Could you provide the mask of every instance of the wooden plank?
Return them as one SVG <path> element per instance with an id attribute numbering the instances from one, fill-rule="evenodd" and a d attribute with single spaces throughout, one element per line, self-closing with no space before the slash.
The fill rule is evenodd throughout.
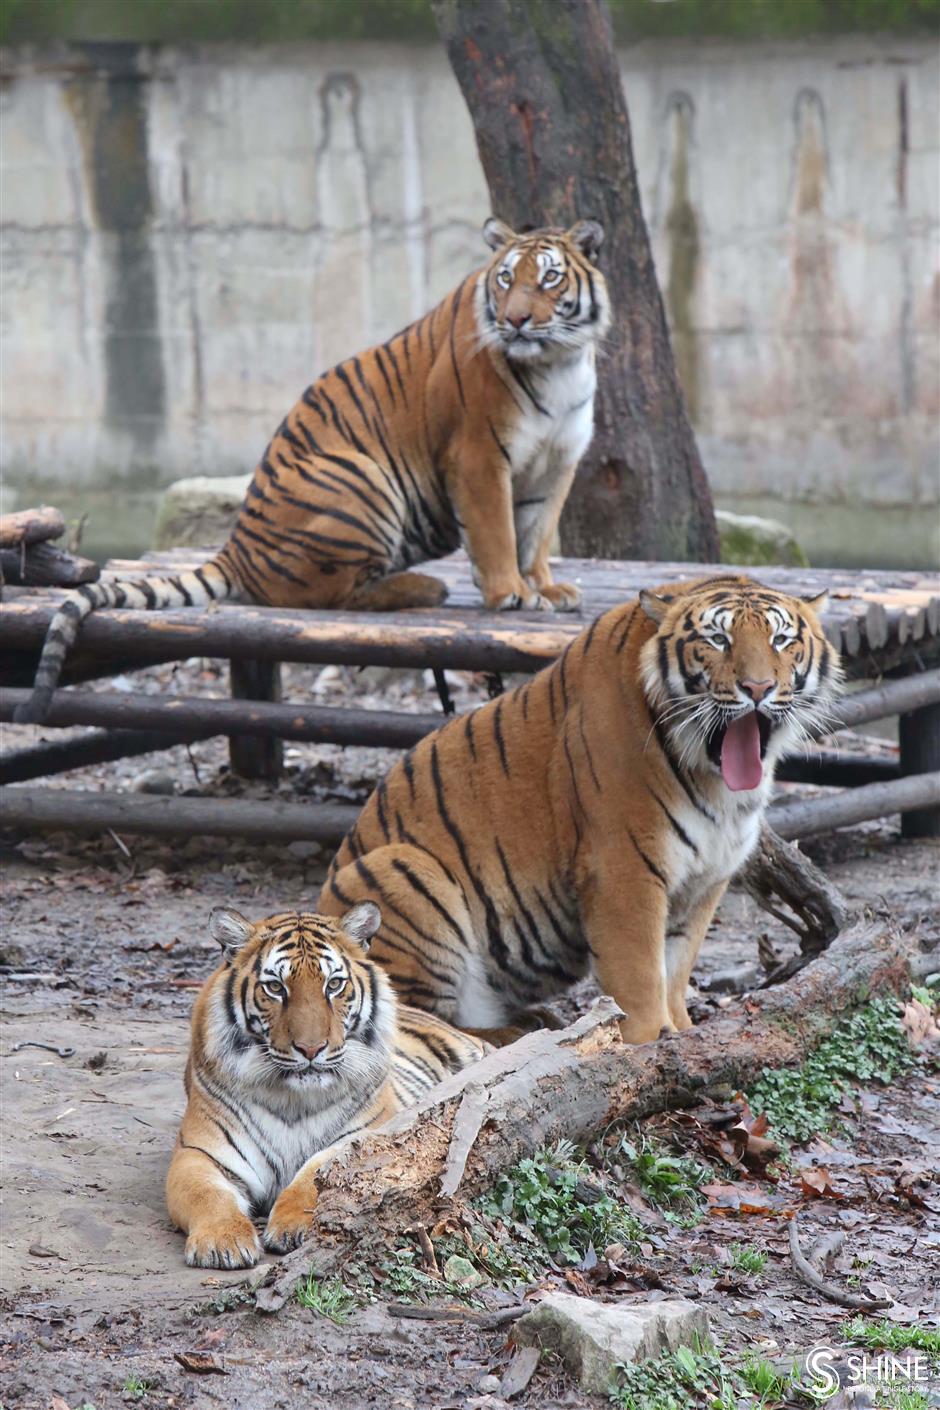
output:
<path id="1" fill-rule="evenodd" d="M 911 777 L 921 777 L 940 769 L 940 704 L 931 703 L 901 715 L 899 723 L 899 742 L 900 764 L 902 773 Z M 940 805 L 933 808 L 909 813 L 902 818 L 902 835 L 909 838 L 940 837 Z"/>
<path id="2" fill-rule="evenodd" d="M 89 731 L 76 738 L 54 740 L 0 755 L 0 785 L 19 783 L 72 771 L 120 759 L 139 756 L 171 749 L 181 742 L 178 735 L 155 731 L 110 729 Z M 190 741 L 204 736 L 192 735 Z"/>

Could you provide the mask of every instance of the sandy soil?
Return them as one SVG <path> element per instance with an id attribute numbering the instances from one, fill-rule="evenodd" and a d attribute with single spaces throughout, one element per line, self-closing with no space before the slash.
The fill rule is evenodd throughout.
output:
<path id="1" fill-rule="evenodd" d="M 147 1383 L 144 1406 L 312 1407 L 499 1407 L 506 1402 L 478 1391 L 479 1378 L 506 1365 L 506 1332 L 482 1332 L 468 1325 L 401 1323 L 374 1303 L 341 1328 L 296 1306 L 267 1319 L 237 1301 L 223 1314 L 216 1307 L 245 1277 L 187 1269 L 161 1200 L 163 1179 L 183 1101 L 182 1079 L 194 989 L 214 966 L 217 951 L 204 926 L 210 907 L 224 901 L 252 915 L 313 902 L 328 859 L 311 843 L 274 848 L 232 843 L 54 837 L 8 840 L 3 855 L 3 1027 L 4 1169 L 0 1391 L 4 1408 L 94 1405 L 100 1410 L 129 1400 L 129 1377 Z M 804 1215 L 807 1237 L 841 1225 L 854 1252 L 874 1258 L 878 1282 L 890 1288 L 901 1322 L 927 1317 L 940 1280 L 940 1219 L 896 1196 L 894 1181 L 906 1169 L 935 1170 L 940 1140 L 940 1098 L 936 1077 L 922 1069 L 896 1088 L 871 1092 L 846 1112 L 847 1134 L 818 1152 L 846 1192 L 843 1202 L 821 1200 Z M 654 1281 L 620 1294 L 632 1297 L 678 1294 L 703 1298 L 729 1348 L 805 1349 L 818 1336 L 833 1337 L 843 1314 L 796 1281 L 788 1261 L 784 1220 L 710 1216 L 694 1230 L 678 1231 L 648 1211 Z M 846 832 L 811 849 L 858 906 L 888 911 L 908 924 L 934 926 L 939 853 L 929 844 L 901 844 L 893 826 L 879 824 Z M 224 744 L 212 742 L 61 778 L 60 786 L 193 788 L 210 794 L 245 790 L 224 772 Z M 793 946 L 787 930 L 734 891 L 724 902 L 702 957 L 698 1017 L 735 998 L 703 993 L 709 978 L 754 967 L 761 933 L 785 953 Z M 380 750 L 291 749 L 283 793 L 357 800 L 388 762 Z M 320 695 L 335 704 L 380 689 L 386 707 L 433 709 L 423 682 L 411 676 L 358 680 L 336 671 L 317 682 Z M 591 1405 L 548 1359 L 516 1405 Z M 756 1241 L 771 1254 L 758 1279 L 726 1277 L 731 1244 Z M 199 1376 L 178 1365 L 174 1353 L 209 1347 L 228 1374 Z M 218 687 L 214 672 L 192 662 L 185 688 Z M 481 683 L 462 677 L 453 682 L 460 706 L 480 695 Z M 169 667 L 135 677 L 161 689 Z M 64 1057 L 22 1042 L 75 1050 Z"/>

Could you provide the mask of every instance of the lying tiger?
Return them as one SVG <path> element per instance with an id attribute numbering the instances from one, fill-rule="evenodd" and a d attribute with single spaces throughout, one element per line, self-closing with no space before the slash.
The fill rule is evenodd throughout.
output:
<path id="1" fill-rule="evenodd" d="M 215 909 L 210 916 L 210 930 L 223 949 L 224 960 L 199 993 L 193 1012 L 191 1051 L 185 1074 L 188 1102 L 165 1186 L 169 1217 L 187 1235 L 185 1257 L 189 1265 L 226 1269 L 254 1265 L 263 1248 L 280 1254 L 301 1242 L 309 1229 L 317 1198 L 316 1171 L 354 1133 L 381 1124 L 444 1077 L 482 1056 L 486 1045 L 428 1014 L 398 1005 L 387 976 L 365 955 L 381 917 L 375 905 L 363 902 L 337 921 L 317 914 L 285 913 L 252 924 L 235 910 Z M 268 1214 L 261 1243 L 252 1218 Z"/>
<path id="2" fill-rule="evenodd" d="M 256 603 L 285 607 L 381 610 L 437 605 L 447 594 L 440 580 L 405 569 L 446 555 L 462 544 L 467 549 L 486 607 L 573 610 L 581 601 L 577 586 L 553 581 L 547 556 L 575 470 L 592 437 L 596 348 L 611 320 L 605 282 L 595 265 L 604 234 L 597 222 L 580 220 L 568 232 L 544 229 L 521 235 L 492 218 L 483 233 L 494 254 L 487 267 L 469 276 L 433 310 L 390 340 L 325 372 L 307 390 L 282 422 L 260 462 L 230 540 L 203 568 L 168 577 L 91 583 L 71 592 L 50 622 L 31 697 L 16 711 L 19 722 L 44 720 L 69 650 L 86 615 L 100 607 L 159 609 L 207 604 L 239 596 Z"/>
<path id="3" fill-rule="evenodd" d="M 777 761 L 824 718 L 841 671 L 817 618 L 825 596 L 804 601 L 732 575 L 669 586 L 605 613 L 532 681 L 441 728 L 401 760 L 375 790 L 335 857 L 318 903 L 330 915 L 368 899 L 381 904 L 384 919 L 373 950 L 404 999 L 462 1027 L 500 1037 L 522 1007 L 558 993 L 593 968 L 599 984 L 624 1009 L 623 1038 L 636 1044 L 689 1024 L 685 993 L 700 946 L 725 887 L 755 848 Z"/>

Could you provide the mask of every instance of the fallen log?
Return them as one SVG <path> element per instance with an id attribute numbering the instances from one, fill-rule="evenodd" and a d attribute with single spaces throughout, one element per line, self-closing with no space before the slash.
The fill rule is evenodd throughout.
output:
<path id="1" fill-rule="evenodd" d="M 291 803 L 276 799 L 129 796 L 117 793 L 80 790 L 5 788 L 0 788 L 0 825 L 33 831 L 59 828 L 90 833 L 110 829 L 133 834 L 175 836 L 234 836 L 276 841 L 315 840 L 324 845 L 337 845 L 358 817 L 358 807 L 331 803 Z M 767 823 L 781 838 L 792 839 L 911 809 L 937 807 L 940 802 L 940 773 L 911 776 L 890 783 L 874 784 L 828 796 L 773 805 L 767 812 Z"/>
<path id="2" fill-rule="evenodd" d="M 58 691 L 53 699 L 43 728 L 91 725 L 117 729 L 163 730 L 181 740 L 218 735 L 241 735 L 343 745 L 361 745 L 406 749 L 446 722 L 442 714 L 371 710 L 266 701 L 148 695 L 143 693 Z M 0 688 L 0 721 L 11 722 L 17 706 L 30 698 L 29 689 Z"/>
<path id="3" fill-rule="evenodd" d="M 100 566 L 93 560 L 76 555 L 47 542 L 43 542 L 24 548 L 0 548 L 0 574 L 6 583 L 32 586 L 50 586 L 71 587 L 97 580 L 100 576 Z"/>
<path id="4" fill-rule="evenodd" d="M 172 749 L 181 742 L 178 736 L 156 731 L 132 730 L 93 730 L 76 738 L 50 741 L 0 755 L 0 785 L 19 783 L 113 761 Z M 185 742 L 193 742 L 202 736 L 190 735 Z"/>
<path id="5" fill-rule="evenodd" d="M 111 829 L 120 833 L 162 836 L 236 836 L 268 841 L 312 840 L 325 846 L 337 843 L 354 823 L 359 811 L 355 806 L 319 802 L 287 803 L 278 799 L 258 800 L 172 796 L 150 796 L 66 789 L 33 789 L 13 786 L 0 787 L 0 826 L 42 832 L 60 829 L 96 834 Z"/>
<path id="6" fill-rule="evenodd" d="M 930 773 L 914 774 L 888 782 L 869 784 L 830 795 L 775 804 L 768 810 L 768 822 L 783 839 L 809 836 L 873 819 L 925 809 L 940 809 L 940 771 Z"/>
<path id="7" fill-rule="evenodd" d="M 635 1048 L 619 1041 L 616 1007 L 608 997 L 597 1001 L 591 1011 L 564 1030 L 541 1030 L 491 1054 L 438 1087 L 383 1128 L 356 1138 L 323 1168 L 312 1239 L 271 1268 L 255 1297 L 260 1310 L 277 1311 L 308 1272 L 323 1277 L 338 1269 L 355 1246 L 357 1258 L 389 1244 L 417 1222 L 431 1228 L 454 1197 L 469 1198 L 491 1185 L 499 1172 L 543 1145 L 562 1138 L 585 1142 L 613 1123 L 698 1103 L 711 1092 L 746 1089 L 766 1067 L 784 1067 L 800 1062 L 862 998 L 879 991 L 903 992 L 912 973 L 937 964 L 914 931 L 903 933 L 879 920 L 855 924 L 785 985 L 744 997 L 735 1008 L 722 1011 L 697 1028 Z"/>
<path id="8" fill-rule="evenodd" d="M 50 506 L 42 506 L 0 516 L 0 549 L 18 548 L 22 545 L 30 545 L 61 537 L 65 530 L 65 521 L 61 512 Z"/>

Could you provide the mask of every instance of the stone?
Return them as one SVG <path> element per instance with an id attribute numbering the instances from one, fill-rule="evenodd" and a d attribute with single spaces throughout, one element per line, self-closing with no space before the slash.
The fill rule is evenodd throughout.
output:
<path id="1" fill-rule="evenodd" d="M 809 560 L 788 526 L 779 521 L 750 515 L 740 515 L 724 510 L 716 510 L 715 517 L 719 532 L 721 561 L 732 565 L 751 566 L 779 565 L 794 567 L 809 567 Z"/>
<path id="2" fill-rule="evenodd" d="M 176 775 L 172 770 L 155 768 L 143 772 L 134 779 L 130 786 L 131 792 L 170 796 L 176 792 L 177 780 Z"/>
<path id="3" fill-rule="evenodd" d="M 447 1258 L 443 1268 L 444 1278 L 450 1283 L 458 1286 L 465 1290 L 470 1290 L 490 1281 L 485 1274 L 481 1273 L 468 1259 L 456 1254 Z"/>
<path id="4" fill-rule="evenodd" d="M 482 1394 L 492 1394 L 498 1391 L 500 1387 L 500 1378 L 491 1374 L 484 1374 L 477 1383 L 477 1390 Z"/>
<path id="5" fill-rule="evenodd" d="M 251 476 L 240 475 L 224 477 L 201 476 L 179 480 L 169 485 L 163 493 L 158 505 L 154 542 L 154 548 L 159 551 L 175 547 L 220 545 L 228 538 L 242 504 Z"/>
<path id="6" fill-rule="evenodd" d="M 674 1299 L 628 1304 L 621 1303 L 606 1304 L 560 1291 L 547 1293 L 535 1309 L 516 1322 L 512 1336 L 516 1345 L 536 1345 L 556 1351 L 586 1392 L 605 1396 L 611 1388 L 616 1366 L 659 1356 L 708 1337 L 708 1320 L 705 1308 L 688 1300 Z"/>

